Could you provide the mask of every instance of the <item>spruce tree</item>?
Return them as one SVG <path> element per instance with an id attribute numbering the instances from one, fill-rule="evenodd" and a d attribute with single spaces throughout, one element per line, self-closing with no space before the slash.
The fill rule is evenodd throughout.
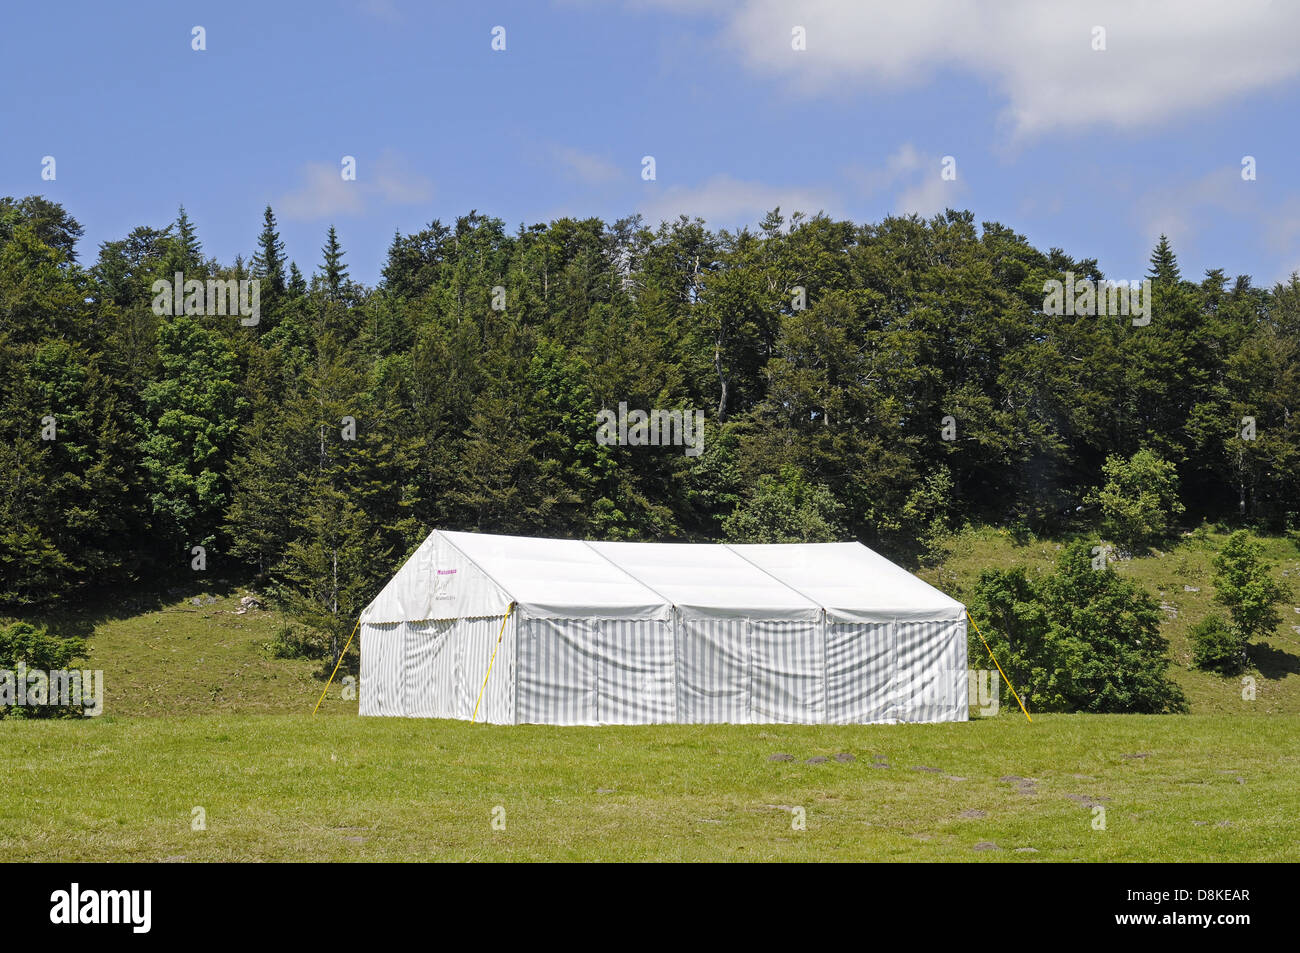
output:
<path id="1" fill-rule="evenodd" d="M 321 249 L 324 255 L 323 272 L 325 284 L 329 297 L 335 300 L 339 298 L 340 290 L 348 281 L 349 277 L 347 267 L 342 263 L 343 253 L 337 237 L 335 226 L 330 225 L 326 245 Z"/>
<path id="2" fill-rule="evenodd" d="M 181 263 L 181 270 L 185 271 L 196 270 L 200 268 L 203 261 L 201 244 L 197 237 L 196 230 L 192 222 L 188 217 L 185 207 L 181 204 L 175 225 L 176 229 L 176 237 Z"/>
<path id="3" fill-rule="evenodd" d="M 1162 234 L 1157 245 L 1150 258 L 1151 268 L 1150 275 L 1152 279 L 1171 284 L 1177 283 L 1181 278 L 1177 260 L 1167 236 Z"/>
<path id="4" fill-rule="evenodd" d="M 278 233 L 276 220 L 270 205 L 265 208 L 263 228 L 258 241 L 259 250 L 252 260 L 252 273 L 255 277 L 263 279 L 268 283 L 261 289 L 262 301 L 273 300 L 283 294 L 286 288 L 285 275 L 285 258 L 284 245 Z"/>

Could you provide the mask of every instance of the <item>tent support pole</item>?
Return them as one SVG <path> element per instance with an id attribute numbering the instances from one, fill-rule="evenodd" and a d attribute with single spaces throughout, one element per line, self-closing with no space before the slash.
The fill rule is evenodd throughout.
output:
<path id="1" fill-rule="evenodd" d="M 967 616 L 990 655 L 1003 678 L 1006 682 L 1014 697 L 1015 697 L 1027 719 L 1032 723 L 1032 719 L 1029 715 L 1023 703 L 1000 666 L 987 642 L 983 637 L 981 632 L 968 611 L 965 612 Z"/>
<path id="2" fill-rule="evenodd" d="M 343 650 L 340 654 L 338 660 L 324 689 L 313 711 L 314 718 L 342 661 L 352 640 L 355 635 L 360 623 L 359 618 Z"/>
<path id="3" fill-rule="evenodd" d="M 506 624 L 517 603 L 512 602 L 503 618 L 503 622 L 489 664 L 474 710 L 471 720 L 471 724 L 475 722 L 477 714 L 497 653 L 502 640 Z"/>

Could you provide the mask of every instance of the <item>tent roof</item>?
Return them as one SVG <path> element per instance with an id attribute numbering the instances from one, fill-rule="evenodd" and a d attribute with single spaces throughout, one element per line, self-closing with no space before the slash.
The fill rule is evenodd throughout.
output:
<path id="1" fill-rule="evenodd" d="M 962 618 L 963 605 L 859 543 L 801 544 L 711 544 L 592 542 L 442 531 L 435 531 L 366 609 L 362 618 L 371 623 L 502 614 L 511 600 L 530 614 L 553 617 L 656 614 L 664 618 L 671 607 L 733 616 L 810 617 L 824 609 L 832 620 L 872 622 L 897 618 L 946 620 Z"/>
<path id="2" fill-rule="evenodd" d="M 520 605 L 577 606 L 596 608 L 661 606 L 665 600 L 594 551 L 588 543 L 578 540 L 550 539 L 444 531 L 441 535 L 479 567 Z"/>
<path id="3" fill-rule="evenodd" d="M 723 544 L 592 542 L 591 548 L 677 606 L 702 609 L 811 611 L 814 615 L 821 606 L 795 589 L 783 584 Z"/>
<path id="4" fill-rule="evenodd" d="M 816 544 L 736 544 L 729 548 L 785 584 L 805 594 L 835 617 L 857 620 L 860 616 L 885 613 L 894 617 L 911 618 L 961 617 L 965 608 L 957 601 L 863 545 L 852 542 Z"/>

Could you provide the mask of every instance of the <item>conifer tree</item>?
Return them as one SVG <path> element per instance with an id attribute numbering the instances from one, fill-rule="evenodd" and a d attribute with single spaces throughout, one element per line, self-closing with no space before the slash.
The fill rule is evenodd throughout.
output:
<path id="1" fill-rule="evenodd" d="M 342 263 L 343 253 L 337 237 L 335 226 L 331 225 L 328 231 L 327 241 L 322 250 L 324 255 L 323 268 L 323 275 L 326 289 L 330 299 L 337 300 L 340 296 L 340 291 L 347 284 L 349 276 L 347 267 Z"/>
<path id="2" fill-rule="evenodd" d="M 188 217 L 185 207 L 182 204 L 179 208 L 178 217 L 175 223 L 177 243 L 179 247 L 181 271 L 198 270 L 203 263 L 202 248 L 192 221 Z"/>
<path id="3" fill-rule="evenodd" d="M 1152 279 L 1172 284 L 1182 280 L 1176 257 L 1167 236 L 1162 234 L 1150 258 L 1151 270 L 1149 274 Z"/>
<path id="4" fill-rule="evenodd" d="M 275 217 L 270 205 L 265 207 L 263 227 L 258 240 L 259 249 L 253 258 L 251 268 L 253 276 L 265 280 L 267 284 L 261 289 L 262 302 L 276 299 L 286 290 L 284 245 L 280 238 Z"/>

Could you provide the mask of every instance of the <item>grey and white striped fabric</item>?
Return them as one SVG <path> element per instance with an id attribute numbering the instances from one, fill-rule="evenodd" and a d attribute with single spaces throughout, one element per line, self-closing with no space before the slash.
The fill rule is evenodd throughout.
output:
<path id="1" fill-rule="evenodd" d="M 757 723 L 824 723 L 826 714 L 825 639 L 823 622 L 793 622 L 762 619 L 749 622 L 750 677 L 749 702 L 751 721 Z"/>
<path id="2" fill-rule="evenodd" d="M 460 717 L 456 703 L 459 696 L 457 682 L 458 664 L 457 655 L 456 622 L 445 620 L 429 620 L 421 622 L 405 623 L 401 626 L 405 672 L 402 715 L 418 717 Z"/>
<path id="3" fill-rule="evenodd" d="M 676 654 L 679 662 L 677 691 L 678 721 L 685 723 L 752 723 L 749 702 L 749 659 L 748 620 L 732 618 L 715 619 L 688 614 L 678 617 Z"/>
<path id="4" fill-rule="evenodd" d="M 711 618 L 694 612 L 678 614 L 671 620 L 523 618 L 516 612 L 508 621 L 493 663 L 502 617 L 363 625 L 360 714 L 471 719 L 480 689 L 484 692 L 476 720 L 498 724 L 531 723 L 569 725 L 683 723 L 843 723 L 963 721 L 967 718 L 966 622 L 901 620 L 878 623 L 757 619 Z"/>
<path id="5" fill-rule="evenodd" d="M 502 633 L 502 617 L 363 625 L 361 636 L 362 655 L 359 714 L 471 719 L 480 690 L 484 691 L 476 720 L 509 725 L 515 722 L 515 616 L 511 617 Z M 493 671 L 483 687 L 490 663 Z"/>
<path id="6" fill-rule="evenodd" d="M 666 723 L 676 720 L 674 698 L 674 658 L 671 622 L 654 620 L 541 618 L 524 622 L 519 633 L 517 717 L 519 722 L 569 725 Z"/>
<path id="7" fill-rule="evenodd" d="M 411 623 L 390 623 L 380 624 L 362 623 L 360 635 L 360 676 L 359 715 L 396 716 L 404 714 L 403 629 Z"/>
<path id="8" fill-rule="evenodd" d="M 894 623 L 833 623 L 826 625 L 827 721 L 836 725 L 893 721 L 896 638 Z"/>
<path id="9" fill-rule="evenodd" d="M 966 625 L 964 621 L 941 623 L 909 621 L 897 621 L 894 719 L 901 722 L 927 722 L 965 720 L 968 716 L 968 687 L 966 641 Z"/>

